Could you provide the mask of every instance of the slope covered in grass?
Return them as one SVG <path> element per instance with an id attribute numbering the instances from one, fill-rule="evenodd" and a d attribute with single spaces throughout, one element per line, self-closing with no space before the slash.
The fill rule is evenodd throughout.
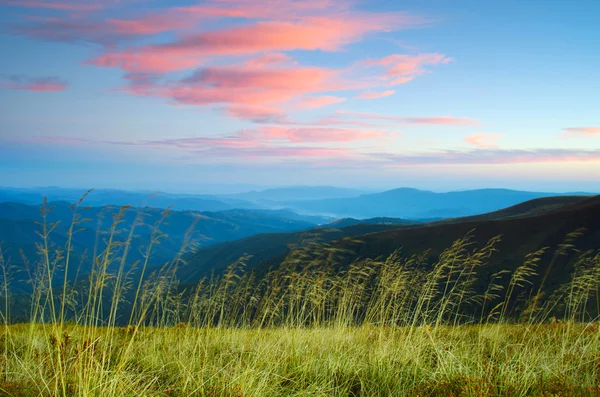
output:
<path id="1" fill-rule="evenodd" d="M 413 223 L 396 219 L 392 222 L 380 222 L 380 217 L 360 223 L 341 221 L 340 227 L 333 228 L 327 227 L 306 232 L 257 235 L 248 238 L 198 250 L 187 259 L 187 264 L 180 269 L 179 277 L 184 282 L 196 282 L 213 271 L 217 274 L 244 256 L 249 268 L 257 268 L 263 271 L 281 263 L 294 248 L 303 248 L 309 244 L 334 242 L 331 246 L 348 251 L 343 260 L 346 264 L 357 258 L 374 258 L 388 255 L 395 250 L 401 248 L 409 254 L 430 250 L 435 254 L 472 231 L 476 241 L 485 242 L 498 235 L 503 235 L 502 247 L 507 248 L 499 253 L 498 261 L 513 267 L 522 262 L 524 254 L 536 251 L 544 246 L 557 247 L 567 234 L 581 228 L 588 228 L 583 241 L 593 245 L 600 226 L 598 219 L 598 198 L 566 196 L 536 199 L 502 210 L 482 215 L 425 223 Z"/>
<path id="2" fill-rule="evenodd" d="M 5 329 L 7 346 L 1 346 L 8 358 L 2 365 L 4 377 L 0 385 L 0 393 L 9 396 L 63 395 L 68 396 L 219 396 L 228 397 L 251 396 L 428 396 L 432 397 L 531 396 L 597 396 L 599 392 L 600 371 L 597 353 L 600 349 L 598 325 L 555 324 L 542 326 L 498 325 L 399 329 L 370 327 L 350 328 L 278 329 L 248 330 L 196 329 L 183 326 L 173 328 L 119 329 L 67 327 L 55 338 L 50 327 L 30 325 L 13 326 Z"/>

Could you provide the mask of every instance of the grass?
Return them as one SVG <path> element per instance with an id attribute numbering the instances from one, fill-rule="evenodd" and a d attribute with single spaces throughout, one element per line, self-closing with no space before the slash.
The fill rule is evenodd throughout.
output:
<path id="1" fill-rule="evenodd" d="M 551 325 L 469 325 L 450 327 L 385 328 L 368 326 L 337 328 L 320 328 L 230 329 L 174 327 L 112 330 L 100 327 L 89 331 L 80 326 L 65 326 L 60 337 L 53 339 L 51 329 L 38 324 L 31 333 L 29 325 L 9 326 L 11 355 L 5 365 L 3 389 L 7 395 L 54 395 L 63 393 L 58 385 L 63 382 L 66 395 L 97 396 L 115 395 L 180 396 L 527 396 L 600 396 L 600 343 L 598 325 L 556 324 Z M 56 367 L 60 355 L 65 377 L 61 379 Z"/>
<path id="2" fill-rule="evenodd" d="M 0 395 L 25 396 L 546 396 L 600 396 L 600 328 L 597 319 L 600 284 L 600 251 L 578 253 L 569 280 L 551 292 L 543 287 L 547 272 L 538 273 L 540 259 L 549 247 L 528 255 L 514 272 L 502 271 L 491 275 L 484 284 L 481 275 L 500 237 L 478 247 L 471 243 L 471 235 L 457 241 L 430 264 L 424 255 L 405 258 L 398 252 L 377 261 L 358 261 L 343 269 L 337 265 L 340 252 L 325 244 L 294 251 L 279 267 L 262 276 L 244 270 L 244 257 L 223 274 L 193 286 L 179 286 L 175 276 L 191 243 L 187 240 L 179 255 L 156 272 L 150 268 L 152 248 L 167 237 L 159 231 L 169 212 L 155 226 L 147 247 L 130 246 L 140 219 L 128 231 L 120 227 L 123 211 L 115 214 L 109 230 L 97 236 L 105 248 L 91 255 L 93 273 L 74 281 L 66 278 L 72 246 L 54 247 L 50 236 L 55 226 L 42 221 L 39 248 L 40 258 L 30 272 L 33 291 L 25 306 L 22 299 L 14 301 L 10 291 L 10 259 L 0 254 L 4 324 L 0 341 Z M 555 252 L 551 264 L 574 249 L 579 231 L 569 234 Z M 18 309 L 12 301 L 27 307 L 28 323 L 11 325 L 11 311 Z M 133 248 L 145 253 L 143 262 L 130 264 L 126 257 Z M 69 237 L 78 231 L 80 201 L 74 208 Z M 52 209 L 43 206 L 42 216 Z"/>

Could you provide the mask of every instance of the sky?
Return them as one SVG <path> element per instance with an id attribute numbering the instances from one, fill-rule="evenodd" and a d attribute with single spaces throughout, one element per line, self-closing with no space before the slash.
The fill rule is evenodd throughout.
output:
<path id="1" fill-rule="evenodd" d="M 406 186 L 441 191 L 491 187 L 554 191 L 600 191 L 600 2 L 595 0 L 501 1 L 421 0 L 417 1 L 285 0 L 189 0 L 0 0 L 0 180 L 0 185 L 17 187 L 50 186 L 86 188 L 161 189 L 183 192 L 204 192 L 254 186 L 326 185 L 380 189 Z"/>

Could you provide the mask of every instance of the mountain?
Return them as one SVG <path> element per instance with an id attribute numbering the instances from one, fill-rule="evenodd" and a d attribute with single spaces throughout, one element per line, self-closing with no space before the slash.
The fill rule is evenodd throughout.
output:
<path id="1" fill-rule="evenodd" d="M 100 189 L 91 191 L 84 200 L 87 205 L 94 206 L 117 205 L 115 206 L 130 205 L 141 207 L 171 208 L 175 210 L 220 211 L 239 208 L 253 209 L 261 207 L 247 201 L 230 197 L 220 197 L 212 195 L 195 195 L 175 194 L 160 192 L 141 192 Z M 76 202 L 88 191 L 83 189 L 67 189 L 52 187 L 20 189 L 0 188 L 0 202 L 17 202 L 29 204 L 40 204 L 45 196 L 50 201 Z"/>
<path id="2" fill-rule="evenodd" d="M 438 193 L 407 188 L 401 188 L 379 193 L 362 195 L 354 198 L 331 199 L 287 202 L 287 206 L 296 211 L 308 211 L 312 213 L 338 217 L 370 218 L 379 216 L 415 219 L 420 218 L 452 218 L 486 213 L 508 207 L 526 201 L 542 197 L 559 196 L 559 194 L 551 193 L 518 191 L 502 189 L 487 189 Z"/>
<path id="3" fill-rule="evenodd" d="M 220 212 L 171 211 L 160 226 L 160 230 L 165 236 L 160 239 L 160 244 L 154 246 L 151 264 L 160 265 L 174 258 L 180 250 L 186 239 L 186 233 L 193 225 L 193 231 L 189 236 L 201 247 L 238 239 L 261 233 L 284 232 L 309 229 L 317 225 L 321 218 L 304 217 L 285 211 L 255 210 L 229 210 Z M 38 234 L 41 230 L 41 220 L 40 207 L 19 203 L 0 203 L 0 243 L 4 254 L 21 273 L 16 280 L 27 279 L 21 252 L 31 263 L 35 263 L 39 256 L 36 245 L 42 241 Z M 105 246 L 104 240 L 109 237 L 109 230 L 113 222 L 113 214 L 119 213 L 121 207 L 113 206 L 80 208 L 82 222 L 76 229 L 83 228 L 72 237 L 73 259 L 79 264 L 84 254 L 89 258 L 95 252 L 101 252 Z M 132 225 L 137 223 L 131 244 L 132 249 L 128 255 L 129 261 L 144 260 L 140 248 L 147 246 L 151 238 L 155 224 L 161 220 L 164 210 L 149 207 L 143 208 L 130 207 L 126 210 L 117 229 L 119 233 L 114 237 L 119 244 L 127 239 Z M 70 203 L 56 202 L 48 205 L 52 209 L 47 215 L 48 224 L 57 224 L 50 236 L 53 253 L 55 248 L 65 249 L 68 239 L 68 233 L 73 217 Z M 91 269 L 89 260 L 81 262 L 85 265 L 77 271 L 81 274 L 87 274 Z M 135 221 L 137 216 L 142 216 L 139 222 Z"/>
<path id="4" fill-rule="evenodd" d="M 367 193 L 363 190 L 325 186 L 303 187 L 290 187 L 269 189 L 260 191 L 252 191 L 244 193 L 220 196 L 226 198 L 237 198 L 245 201 L 260 202 L 282 202 L 302 200 L 308 200 L 331 199 L 356 197 Z"/>
<path id="5" fill-rule="evenodd" d="M 305 249 L 317 243 L 328 243 L 332 251 L 345 252 L 343 256 L 337 258 L 339 265 L 347 264 L 358 258 L 376 258 L 388 255 L 399 247 L 408 255 L 416 254 L 431 250 L 432 257 L 473 230 L 474 243 L 481 244 L 498 235 L 503 235 L 494 269 L 502 267 L 513 268 L 522 262 L 525 254 L 535 251 L 545 246 L 556 247 L 568 233 L 583 227 L 589 230 L 581 240 L 581 249 L 600 248 L 600 196 L 592 197 L 552 197 L 536 199 L 499 211 L 477 216 L 419 224 L 360 224 L 333 229 L 323 228 L 304 232 L 257 235 L 244 239 L 216 245 L 198 250 L 189 257 L 186 266 L 179 271 L 182 282 L 193 283 L 213 272 L 218 273 L 244 256 L 248 256 L 245 262 L 249 268 L 255 268 L 262 272 L 279 264 L 297 248 Z"/>
<path id="6" fill-rule="evenodd" d="M 327 224 L 322 226 L 324 228 L 342 228 L 357 225 L 363 224 L 378 225 L 408 225 L 417 223 L 417 222 L 399 218 L 375 217 L 377 218 L 364 219 L 346 218 L 339 219 Z"/>

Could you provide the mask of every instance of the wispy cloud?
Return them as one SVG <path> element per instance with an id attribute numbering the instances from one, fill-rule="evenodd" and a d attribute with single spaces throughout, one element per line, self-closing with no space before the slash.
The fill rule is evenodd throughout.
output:
<path id="1" fill-rule="evenodd" d="M 195 105 L 231 104 L 251 106 L 274 106 L 306 94 L 331 90 L 337 87 L 335 79 L 339 72 L 327 68 L 309 67 L 295 67 L 250 69 L 238 66 L 212 67 L 202 69 L 177 84 L 158 87 L 154 94 L 168 97 L 179 103 Z"/>
<path id="2" fill-rule="evenodd" d="M 360 99 L 364 99 L 369 100 L 381 98 L 393 95 L 396 92 L 393 90 L 388 90 L 380 92 L 373 91 L 369 91 L 363 92 L 357 95 L 355 98 Z"/>
<path id="3" fill-rule="evenodd" d="M 564 128 L 563 131 L 565 137 L 571 137 L 576 136 L 583 137 L 600 136 L 600 127 L 571 127 L 569 128 Z"/>
<path id="4" fill-rule="evenodd" d="M 267 159 L 280 158 L 287 159 L 291 157 L 308 159 L 319 158 L 330 158 L 349 157 L 353 155 L 353 151 L 349 148 L 296 145 L 287 145 L 275 144 L 279 141 L 303 143 L 308 140 L 316 140 L 306 131 L 292 131 L 288 132 L 268 130 L 241 131 L 235 135 L 227 137 L 204 137 L 180 139 L 173 139 L 150 141 L 122 142 L 104 142 L 113 145 L 120 145 L 181 150 L 186 156 L 195 155 L 210 158 L 227 159 L 234 162 L 240 158 Z M 327 142 L 328 138 L 322 140 Z"/>
<path id="5" fill-rule="evenodd" d="M 165 139 L 158 140 L 112 141 L 92 140 L 68 137 L 41 137 L 21 138 L 11 141 L 28 145 L 85 146 L 97 148 L 102 145 L 107 145 L 145 148 L 163 151 L 167 150 L 179 158 L 192 158 L 216 160 L 222 163 L 237 163 L 240 158 L 247 159 L 288 162 L 290 157 L 296 158 L 313 167 L 323 167 L 340 166 L 346 168 L 358 167 L 389 168 L 408 166 L 447 165 L 483 165 L 569 163 L 600 163 L 600 149 L 555 149 L 541 148 L 528 150 L 514 149 L 482 148 L 471 150 L 445 150 L 415 153 L 401 153 L 378 150 L 373 146 L 369 150 L 359 149 L 348 144 L 353 142 L 371 140 L 376 143 L 394 134 L 386 131 L 328 128 L 291 128 L 267 126 L 255 129 L 242 130 L 228 136 Z"/>
<path id="6" fill-rule="evenodd" d="M 41 92 L 51 92 L 62 91 L 66 89 L 68 85 L 66 82 L 56 77 L 39 77 L 35 78 L 17 75 L 13 75 L 9 76 L 0 76 L 0 87 L 10 88 L 11 89 L 32 91 Z"/>
<path id="7" fill-rule="evenodd" d="M 305 97 L 300 100 L 300 107 L 307 109 L 312 109 L 335 104 L 340 103 L 346 101 L 346 98 L 334 96 L 321 96 L 319 97 Z"/>
<path id="8" fill-rule="evenodd" d="M 0 5 L 5 5 L 9 6 L 25 8 L 44 9 L 49 9 L 65 11 L 88 11 L 97 10 L 102 8 L 102 4 L 98 3 L 92 4 L 69 2 L 41 1 L 31 1 L 25 0 L 21 1 L 5 0 L 0 1 Z"/>
<path id="9" fill-rule="evenodd" d="M 420 117 L 408 117 L 385 115 L 376 113 L 343 111 L 337 111 L 335 116 L 339 117 L 371 120 L 395 122 L 403 123 L 416 124 L 447 125 L 476 125 L 480 123 L 478 121 L 470 118 L 446 116 Z"/>
<path id="10" fill-rule="evenodd" d="M 389 134 L 384 130 L 367 130 L 335 128 L 291 128 L 279 126 L 271 126 L 269 127 L 259 127 L 252 136 L 261 141 L 276 141 L 299 142 L 307 143 L 308 142 L 331 142 L 338 143 L 380 139 Z"/>
<path id="11" fill-rule="evenodd" d="M 465 164 L 469 165 L 486 164 L 515 164 L 548 163 L 591 162 L 600 162 L 600 150 L 554 149 L 536 149 L 528 150 L 508 149 L 504 150 L 500 149 L 479 149 L 468 151 L 443 151 L 412 155 L 381 153 L 373 154 L 374 157 L 385 160 L 391 165 L 399 166 L 408 165 L 442 165 Z"/>
<path id="12" fill-rule="evenodd" d="M 377 66 L 385 68 L 384 78 L 390 85 L 394 85 L 406 83 L 412 80 L 416 77 L 428 73 L 427 66 L 451 63 L 452 59 L 443 54 L 435 53 L 426 53 L 413 55 L 407 54 L 398 54 L 392 55 L 379 59 L 372 59 L 360 62 L 361 65 L 370 66 Z"/>
<path id="13" fill-rule="evenodd" d="M 471 145 L 475 146 L 479 148 L 497 148 L 498 146 L 497 141 L 503 136 L 500 134 L 479 133 L 465 137 L 465 142 Z"/>
<path id="14" fill-rule="evenodd" d="M 226 113 L 235 118 L 246 120 L 261 124 L 287 124 L 291 122 L 288 116 L 282 111 L 275 108 L 271 108 L 251 106 L 245 106 L 230 106 L 226 108 Z"/>

